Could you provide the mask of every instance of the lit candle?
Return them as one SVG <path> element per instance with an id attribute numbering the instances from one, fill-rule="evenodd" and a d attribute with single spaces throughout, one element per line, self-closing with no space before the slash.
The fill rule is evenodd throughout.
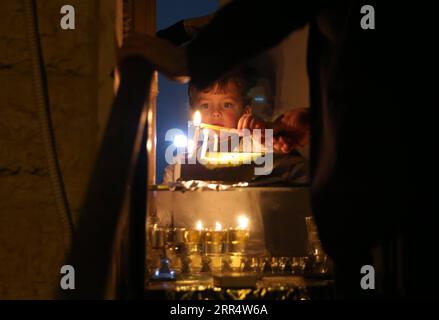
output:
<path id="1" fill-rule="evenodd" d="M 201 159 L 204 159 L 206 155 L 207 150 L 208 140 L 209 130 L 207 129 L 203 129 L 203 136 L 204 138 L 202 147 L 201 152 Z"/>
<path id="2" fill-rule="evenodd" d="M 158 227 L 157 224 L 154 224 L 152 231 L 152 239 L 151 243 L 153 248 L 163 248 L 165 241 L 165 231 L 161 228 Z"/>
<path id="3" fill-rule="evenodd" d="M 215 133 L 214 136 L 214 146 L 213 151 L 216 152 L 218 151 L 218 134 Z"/>
<path id="4" fill-rule="evenodd" d="M 193 144 L 193 146 L 192 150 L 188 150 L 192 155 L 196 155 L 198 143 L 199 136 L 199 132 L 201 121 L 201 113 L 198 111 L 196 111 L 193 118 L 193 124 L 195 128 Z"/>
<path id="5" fill-rule="evenodd" d="M 185 240 L 187 248 L 188 253 L 191 254 L 199 253 L 201 244 L 202 228 L 202 222 L 198 221 L 195 229 L 192 229 L 186 230 L 185 235 Z"/>
<path id="6" fill-rule="evenodd" d="M 239 229 L 243 230 L 248 229 L 249 224 L 249 220 L 248 217 L 244 216 L 239 216 L 238 219 L 238 229 Z"/>
<path id="7" fill-rule="evenodd" d="M 249 219 L 245 216 L 238 216 L 238 225 L 236 229 L 232 228 L 228 230 L 227 235 L 227 252 L 230 253 L 239 254 L 244 253 L 246 249 L 246 245 L 249 237 Z"/>
<path id="8" fill-rule="evenodd" d="M 194 154 L 195 143 L 194 142 L 192 139 L 188 139 L 187 142 L 187 151 L 190 155 Z"/>
<path id="9" fill-rule="evenodd" d="M 210 230 L 205 233 L 204 240 L 204 249 L 206 254 L 219 254 L 223 253 L 223 246 L 225 242 L 226 239 L 226 235 L 225 230 L 222 229 L 222 225 L 218 222 L 216 222 L 214 230 Z"/>
<path id="10" fill-rule="evenodd" d="M 202 128 L 210 129 L 212 130 L 232 133 L 240 135 L 243 135 L 244 131 L 243 130 L 239 130 L 234 128 L 230 128 L 214 125 L 203 123 L 201 123 L 200 126 Z"/>
<path id="11" fill-rule="evenodd" d="M 180 244 L 185 242 L 185 235 L 186 229 L 184 228 L 174 228 L 173 231 L 173 236 L 174 244 Z"/>
<path id="12" fill-rule="evenodd" d="M 203 227 L 203 225 L 201 221 L 197 221 L 195 229 L 191 229 L 186 232 L 186 236 L 185 236 L 187 244 L 188 243 L 199 243 L 201 239 L 201 235 Z"/>

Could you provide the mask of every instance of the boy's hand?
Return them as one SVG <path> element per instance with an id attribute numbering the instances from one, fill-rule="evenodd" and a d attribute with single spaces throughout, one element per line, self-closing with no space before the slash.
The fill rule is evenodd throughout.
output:
<path id="1" fill-rule="evenodd" d="M 256 149 L 260 150 L 265 143 L 265 133 L 266 123 L 250 114 L 245 114 L 239 119 L 237 127 L 238 130 L 248 129 L 250 130 L 252 139 L 254 144 L 258 145 L 260 147 L 256 147 Z M 261 129 L 260 132 L 260 137 L 255 137 L 253 134 L 253 129 Z"/>
<path id="2" fill-rule="evenodd" d="M 276 120 L 274 123 L 274 129 L 279 135 L 273 140 L 273 148 L 275 152 L 286 153 L 290 153 L 294 149 L 301 147 L 309 143 L 309 108 L 301 108 L 293 110 L 287 112 Z"/>
<path id="3" fill-rule="evenodd" d="M 250 114 L 245 114 L 239 119 L 237 127 L 238 130 L 247 129 L 253 130 L 254 129 L 265 129 L 266 125 L 265 122 L 257 118 Z"/>
<path id="4" fill-rule="evenodd" d="M 284 114 L 280 117 L 272 124 L 275 136 L 273 138 L 273 151 L 277 153 L 287 154 L 295 149 L 303 146 L 309 143 L 309 110 L 306 108 L 302 108 L 289 111 Z M 265 144 L 265 130 L 268 125 L 263 121 L 250 114 L 244 114 L 238 122 L 237 129 L 241 130 L 244 129 L 261 129 L 261 143 Z"/>

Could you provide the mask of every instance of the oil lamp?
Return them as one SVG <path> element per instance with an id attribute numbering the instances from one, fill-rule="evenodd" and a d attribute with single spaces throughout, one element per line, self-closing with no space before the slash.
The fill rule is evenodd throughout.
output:
<path id="1" fill-rule="evenodd" d="M 152 229 L 151 240 L 152 240 L 151 243 L 153 248 L 163 248 L 165 243 L 165 231 L 164 229 L 157 226 L 157 224 L 154 224 Z"/>
<path id="2" fill-rule="evenodd" d="M 199 137 L 199 133 L 201 121 L 201 113 L 198 111 L 196 111 L 193 118 L 193 125 L 195 128 L 194 133 L 193 146 L 190 151 L 189 149 L 188 151 L 191 155 L 196 157 L 197 150 Z"/>
<path id="3" fill-rule="evenodd" d="M 245 251 L 249 236 L 249 219 L 245 216 L 238 216 L 238 226 L 235 228 L 230 228 L 227 232 L 227 252 L 233 254 L 241 254 L 245 253 Z"/>
<path id="4" fill-rule="evenodd" d="M 206 231 L 204 237 L 204 250 L 206 254 L 220 254 L 224 252 L 223 247 L 225 243 L 226 237 L 226 235 L 225 230 L 222 229 L 222 225 L 218 222 L 216 222 L 215 229 Z"/>

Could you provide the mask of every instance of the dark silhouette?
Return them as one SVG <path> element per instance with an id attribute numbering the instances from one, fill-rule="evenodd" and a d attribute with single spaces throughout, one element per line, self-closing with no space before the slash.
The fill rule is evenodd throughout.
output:
<path id="1" fill-rule="evenodd" d="M 407 67 L 408 47 L 403 41 L 398 19 L 403 16 L 398 10 L 402 6 L 384 6 L 383 2 L 373 1 L 289 1 L 273 0 L 269 1 L 241 0 L 224 7 L 187 47 L 189 73 L 193 83 L 200 87 L 206 86 L 226 72 L 277 44 L 289 34 L 309 23 L 308 71 L 310 80 L 311 124 L 311 158 L 312 206 L 324 248 L 335 261 L 336 278 L 339 297 L 386 297 L 434 295 L 436 280 L 428 277 L 423 271 L 425 261 L 421 260 L 422 254 L 433 248 L 423 240 L 420 221 L 412 218 L 416 213 L 413 186 L 414 176 L 409 164 L 410 160 L 404 104 L 407 92 L 403 90 L 415 80 L 402 71 Z M 374 265 L 376 272 L 376 290 L 362 290 L 360 268 L 367 264 Z M 366 4 L 374 6 L 376 14 L 376 29 L 363 30 L 359 23 L 362 18 L 361 7 Z"/>

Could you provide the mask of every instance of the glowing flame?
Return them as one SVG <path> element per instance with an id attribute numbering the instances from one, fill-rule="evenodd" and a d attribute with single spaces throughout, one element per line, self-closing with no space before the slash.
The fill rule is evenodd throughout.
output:
<path id="1" fill-rule="evenodd" d="M 193 125 L 196 126 L 200 126 L 201 122 L 201 113 L 198 111 L 196 111 L 193 118 Z"/>
<path id="2" fill-rule="evenodd" d="M 222 230 L 222 226 L 221 223 L 217 222 L 215 224 L 215 231 L 221 231 Z"/>
<path id="3" fill-rule="evenodd" d="M 248 229 L 249 223 L 249 219 L 245 216 L 239 216 L 238 219 L 238 228 L 241 229 Z"/>
<path id="4" fill-rule="evenodd" d="M 198 221 L 196 224 L 196 230 L 202 230 L 203 229 L 203 225 L 201 221 Z"/>
<path id="5" fill-rule="evenodd" d="M 173 140 L 174 145 L 178 148 L 185 148 L 188 144 L 187 137 L 184 135 L 175 135 L 174 138 L 174 142 Z"/>

